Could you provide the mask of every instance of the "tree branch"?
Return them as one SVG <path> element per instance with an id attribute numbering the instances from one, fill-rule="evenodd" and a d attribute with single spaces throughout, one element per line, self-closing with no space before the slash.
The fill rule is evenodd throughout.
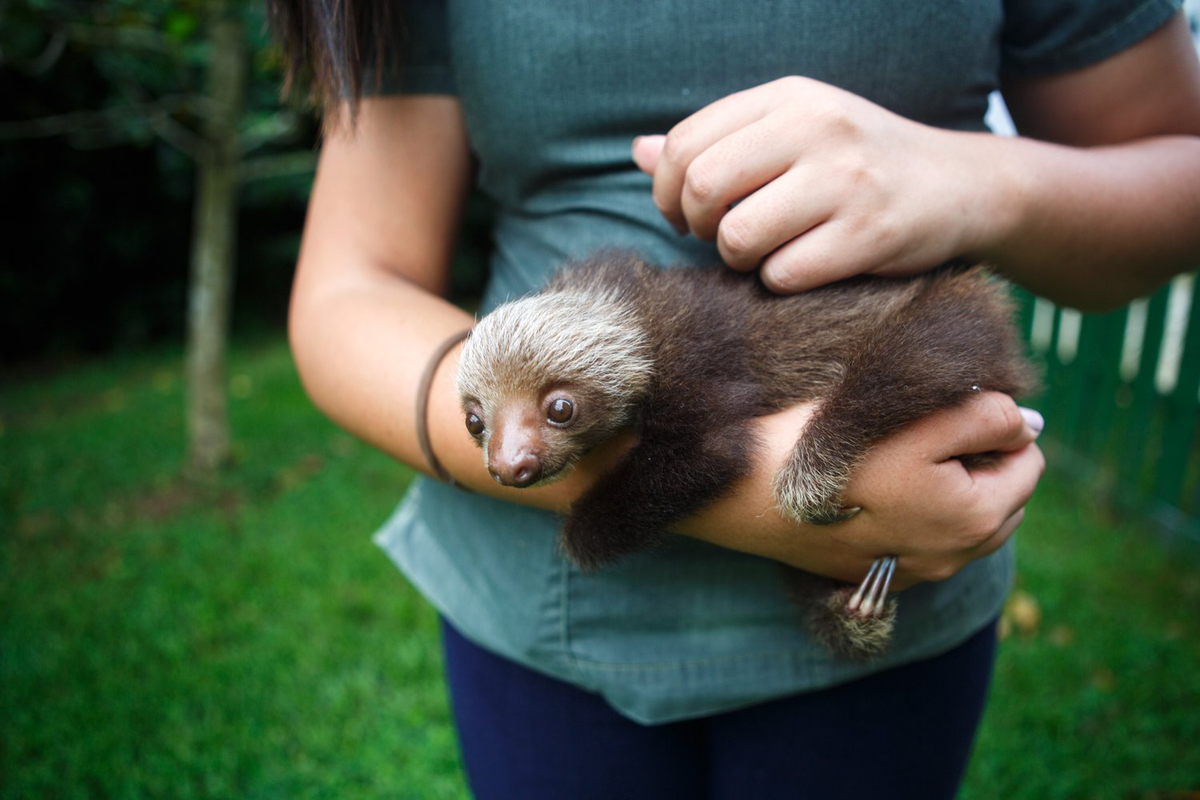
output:
<path id="1" fill-rule="evenodd" d="M 152 110 L 144 116 L 144 121 L 157 136 L 196 162 L 202 162 L 213 156 L 213 148 L 205 138 L 176 121 L 172 115 L 173 111 L 179 108 L 193 106 L 195 97 L 183 95 L 171 95 L 150 100 L 146 91 L 131 76 L 117 76 L 116 85 L 123 96 L 132 104 L 142 104 Z"/>
<path id="2" fill-rule="evenodd" d="M 106 47 L 136 49 L 177 56 L 182 52 L 179 42 L 160 32 L 148 27 L 107 26 L 74 22 L 67 26 L 68 34 L 72 40 L 91 47 Z"/>
<path id="3" fill-rule="evenodd" d="M 0 122 L 0 140 L 43 138 L 96 129 L 109 129 L 128 113 L 141 114 L 143 109 L 129 106 L 123 106 L 106 109 L 67 113 L 26 120 Z"/>
<path id="4" fill-rule="evenodd" d="M 243 162 L 239 174 L 239 179 L 243 184 L 251 181 L 310 173 L 314 171 L 316 166 L 316 154 L 311 151 L 295 151 L 276 155 L 258 157 Z"/>
<path id="5" fill-rule="evenodd" d="M 151 128 L 160 138 L 186 155 L 194 161 L 201 162 L 213 157 L 213 146 L 203 137 L 195 133 L 185 126 L 179 123 L 167 112 L 163 112 L 149 116 L 147 120 Z"/>
<path id="6" fill-rule="evenodd" d="M 159 137 L 191 158 L 198 161 L 211 157 L 212 149 L 208 141 L 175 120 L 171 113 L 190 103 L 190 99 L 182 95 L 174 95 L 147 102 L 132 101 L 122 105 L 96 110 L 74 112 L 26 120 L 0 122 L 0 141 L 68 136 L 106 135 L 112 138 L 111 146 L 135 138 L 120 130 L 121 126 L 130 122 L 146 124 Z"/>
<path id="7" fill-rule="evenodd" d="M 57 28 L 54 32 L 43 51 L 38 56 L 27 63 L 26 68 L 29 74 L 36 76 L 43 74 L 51 69 L 64 52 L 69 37 L 63 29 Z"/>
<path id="8" fill-rule="evenodd" d="M 239 151 L 243 154 L 247 154 L 265 145 L 282 141 L 295 136 L 299 129 L 299 115 L 285 109 L 280 110 L 254 122 L 239 136 Z"/>

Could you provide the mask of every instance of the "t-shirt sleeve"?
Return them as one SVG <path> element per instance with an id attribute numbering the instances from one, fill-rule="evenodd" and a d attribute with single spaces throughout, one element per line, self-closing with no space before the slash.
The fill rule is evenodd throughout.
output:
<path id="1" fill-rule="evenodd" d="M 390 26 L 390 35 L 385 38 L 385 51 L 380 61 L 382 72 L 378 86 L 369 77 L 376 64 L 372 56 L 364 61 L 364 94 L 386 95 L 409 94 L 457 94 L 457 88 L 452 62 L 445 4 L 434 0 L 412 0 L 396 4 Z"/>
<path id="2" fill-rule="evenodd" d="M 1033 76 L 1063 72 L 1092 65 L 1124 50 L 1159 28 L 1180 9 L 1182 0 L 1005 0 L 1005 21 L 1001 46 L 1001 72 L 1008 75 Z"/>

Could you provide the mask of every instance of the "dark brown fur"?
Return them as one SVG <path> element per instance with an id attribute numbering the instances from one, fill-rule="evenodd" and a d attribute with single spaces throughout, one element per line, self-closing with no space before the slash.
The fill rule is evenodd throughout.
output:
<path id="1" fill-rule="evenodd" d="M 818 401 L 817 410 L 775 483 L 781 509 L 797 519 L 818 520 L 835 518 L 849 474 L 875 443 L 909 422 L 966 400 L 974 386 L 1019 395 L 1031 390 L 1035 382 L 1012 324 L 1012 309 L 1002 284 L 979 268 L 948 266 L 934 273 L 907 279 L 857 278 L 788 297 L 770 294 L 756 278 L 726 270 L 657 270 L 629 256 L 607 256 L 564 271 L 544 290 L 616 298 L 635 307 L 634 323 L 643 325 L 653 346 L 653 373 L 644 396 L 630 397 L 621 417 L 638 420 L 639 441 L 619 466 L 603 476 L 572 508 L 563 531 L 563 548 L 578 564 L 592 569 L 653 545 L 671 526 L 707 505 L 748 473 L 755 445 L 749 421 L 803 401 Z M 825 619 L 823 598 L 842 585 L 792 570 L 790 589 L 809 615 L 808 625 L 836 652 L 859 657 L 875 655 L 843 640 L 836 619 Z M 577 376 L 570 381 L 573 395 L 586 403 L 587 388 Z M 559 378 L 545 374 L 544 385 L 554 385 Z M 483 408 L 478 398 L 468 398 L 471 408 Z"/>

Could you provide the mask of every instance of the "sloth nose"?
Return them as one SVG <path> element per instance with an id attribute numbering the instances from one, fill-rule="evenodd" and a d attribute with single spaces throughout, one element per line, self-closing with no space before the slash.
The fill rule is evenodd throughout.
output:
<path id="1" fill-rule="evenodd" d="M 489 470 L 495 480 L 500 484 L 520 488 L 528 487 L 537 481 L 541 474 L 540 462 L 535 454 L 525 451 L 510 459 L 500 459 L 489 466 Z"/>

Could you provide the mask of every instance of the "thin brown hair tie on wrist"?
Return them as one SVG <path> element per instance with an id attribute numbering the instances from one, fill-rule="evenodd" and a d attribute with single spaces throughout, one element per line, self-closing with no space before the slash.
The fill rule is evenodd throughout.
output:
<path id="1" fill-rule="evenodd" d="M 471 329 L 465 329 L 454 334 L 441 343 L 431 356 L 420 379 L 417 395 L 417 412 L 416 419 L 418 443 L 422 453 L 434 474 L 441 480 L 451 486 L 457 486 L 457 482 L 445 469 L 434 454 L 431 446 L 427 423 L 427 411 L 434 376 L 439 365 L 451 349 L 466 338 Z"/>

